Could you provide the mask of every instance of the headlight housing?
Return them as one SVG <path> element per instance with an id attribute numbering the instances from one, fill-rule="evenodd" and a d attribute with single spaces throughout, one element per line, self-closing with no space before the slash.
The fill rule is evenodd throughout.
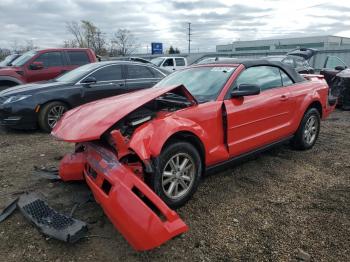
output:
<path id="1" fill-rule="evenodd" d="M 7 104 L 16 102 L 29 98 L 27 97 L 31 97 L 31 95 L 15 95 L 17 96 L 12 96 L 7 98 L 3 103 L 3 104 Z"/>

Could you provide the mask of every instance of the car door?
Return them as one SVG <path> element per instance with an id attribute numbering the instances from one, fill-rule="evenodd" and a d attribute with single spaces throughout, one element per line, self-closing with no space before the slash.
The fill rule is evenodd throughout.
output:
<path id="1" fill-rule="evenodd" d="M 166 59 L 165 59 L 161 67 L 162 67 L 166 70 L 170 72 L 173 71 L 175 71 L 176 70 L 174 60 L 173 58 L 168 58 Z"/>
<path id="2" fill-rule="evenodd" d="M 122 94 L 126 92 L 125 78 L 123 72 L 123 65 L 117 64 L 119 65 L 108 65 L 100 68 L 96 70 L 92 73 L 87 76 L 83 79 L 80 82 L 82 86 L 83 93 L 82 98 L 82 103 L 86 103 L 92 101 L 108 97 L 117 95 Z M 88 77 L 92 77 L 96 79 L 96 83 L 84 84 L 84 80 Z"/>
<path id="3" fill-rule="evenodd" d="M 42 53 L 40 54 L 29 63 L 25 66 L 27 66 L 26 74 L 27 72 L 27 82 L 34 82 L 53 79 L 60 75 L 64 69 L 64 67 L 66 64 L 63 54 L 61 51 L 50 51 L 48 52 Z M 39 62 L 43 64 L 43 68 L 37 69 L 33 69 L 31 65 L 32 64 L 36 62 Z"/>
<path id="4" fill-rule="evenodd" d="M 258 85 L 261 89 L 261 93 L 257 95 L 235 98 L 229 98 L 224 101 L 227 117 L 227 141 L 230 155 L 235 156 L 258 148 L 287 136 L 291 129 L 291 123 L 293 112 L 293 102 L 289 99 L 290 91 L 288 86 L 283 86 L 281 73 L 279 67 L 265 66 L 258 66 L 246 69 L 240 74 L 234 83 L 231 90 L 236 89 L 242 84 L 253 84 Z"/>
<path id="5" fill-rule="evenodd" d="M 320 73 L 325 76 L 325 78 L 328 84 L 331 84 L 331 82 L 336 74 L 343 70 L 347 68 L 347 66 L 339 57 L 335 56 L 327 56 L 326 60 L 325 60 L 323 68 Z"/>
<path id="6" fill-rule="evenodd" d="M 184 58 L 180 57 L 181 58 L 175 58 L 175 65 L 176 65 L 175 69 L 178 70 L 183 68 L 186 67 L 186 62 Z"/>
<path id="7" fill-rule="evenodd" d="M 158 75 L 155 71 L 154 73 L 154 69 L 148 66 L 144 65 L 128 64 L 130 65 L 126 65 L 126 87 L 129 92 L 151 87 L 155 85 L 161 78 L 162 73 L 158 72 Z"/>

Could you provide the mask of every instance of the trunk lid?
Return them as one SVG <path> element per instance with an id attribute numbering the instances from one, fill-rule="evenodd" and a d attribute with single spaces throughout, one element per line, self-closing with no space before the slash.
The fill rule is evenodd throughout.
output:
<path id="1" fill-rule="evenodd" d="M 289 55 L 298 56 L 303 58 L 307 60 L 308 60 L 313 56 L 315 55 L 317 51 L 316 49 L 306 48 L 297 48 L 299 49 L 295 49 L 287 53 L 287 55 Z"/>

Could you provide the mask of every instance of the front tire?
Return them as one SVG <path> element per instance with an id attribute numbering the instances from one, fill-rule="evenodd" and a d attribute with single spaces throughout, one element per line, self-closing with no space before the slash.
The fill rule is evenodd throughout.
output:
<path id="1" fill-rule="evenodd" d="M 316 142 L 317 139 L 319 134 L 320 128 L 320 115 L 319 111 L 315 108 L 310 108 L 304 115 L 304 116 L 296 133 L 295 136 L 292 141 L 292 146 L 297 149 L 300 150 L 307 150 L 312 148 Z"/>
<path id="2" fill-rule="evenodd" d="M 56 102 L 51 102 L 43 106 L 43 107 L 39 113 L 38 121 L 40 128 L 44 131 L 48 133 L 52 132 L 51 131 L 58 121 L 68 109 L 67 105 L 61 102 L 55 101 Z"/>
<path id="3" fill-rule="evenodd" d="M 175 143 L 168 145 L 161 153 L 155 162 L 156 169 L 154 173 L 149 176 L 148 182 L 151 187 L 169 207 L 174 208 L 182 206 L 190 199 L 197 189 L 201 177 L 202 169 L 202 162 L 199 154 L 195 147 L 192 144 L 184 142 L 175 142 Z"/>

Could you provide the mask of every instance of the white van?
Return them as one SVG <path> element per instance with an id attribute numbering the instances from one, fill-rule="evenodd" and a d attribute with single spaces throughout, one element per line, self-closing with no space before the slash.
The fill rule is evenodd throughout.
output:
<path id="1" fill-rule="evenodd" d="M 166 70 L 170 72 L 175 71 L 179 69 L 181 69 L 187 66 L 187 59 L 183 57 L 158 57 L 151 60 L 151 62 L 157 66 Z"/>

